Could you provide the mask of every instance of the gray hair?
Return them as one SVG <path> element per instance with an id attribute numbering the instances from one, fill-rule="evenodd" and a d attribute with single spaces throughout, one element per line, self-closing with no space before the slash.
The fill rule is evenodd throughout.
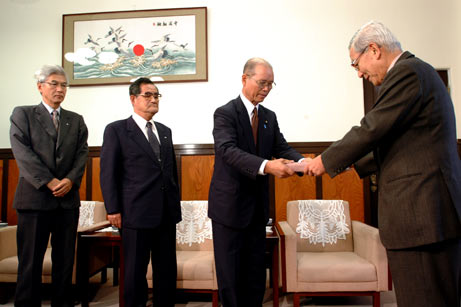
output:
<path id="1" fill-rule="evenodd" d="M 386 26 L 380 22 L 374 21 L 372 20 L 362 26 L 353 36 L 349 43 L 348 50 L 352 48 L 357 52 L 362 52 L 371 43 L 376 43 L 378 46 L 387 48 L 390 52 L 397 51 L 402 51 L 401 44 L 392 33 Z"/>
<path id="2" fill-rule="evenodd" d="M 250 58 L 245 64 L 243 71 L 244 74 L 250 75 L 250 76 L 254 74 L 254 70 L 257 65 L 264 65 L 272 70 L 273 70 L 271 64 L 267 61 L 261 58 L 255 57 L 254 58 Z"/>
<path id="3" fill-rule="evenodd" d="M 64 76 L 68 81 L 67 75 L 63 68 L 61 66 L 57 65 L 43 65 L 39 70 L 35 72 L 35 77 L 37 81 L 37 82 L 42 83 L 46 81 L 46 80 L 49 76 L 55 74 Z"/>

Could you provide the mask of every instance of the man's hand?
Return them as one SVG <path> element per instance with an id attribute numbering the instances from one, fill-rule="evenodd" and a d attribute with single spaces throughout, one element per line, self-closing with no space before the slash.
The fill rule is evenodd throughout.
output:
<path id="1" fill-rule="evenodd" d="M 304 170 L 304 174 L 315 176 L 320 176 L 326 172 L 326 171 L 321 158 L 321 154 L 313 159 L 306 162 L 305 161 Z"/>
<path id="2" fill-rule="evenodd" d="M 120 229 L 121 229 L 122 223 L 121 214 L 119 213 L 115 213 L 117 214 L 108 214 L 108 219 L 112 225 Z"/>
<path id="3" fill-rule="evenodd" d="M 57 178 L 53 178 L 47 185 L 48 188 L 52 191 L 54 196 L 57 197 L 62 197 L 66 195 L 71 189 L 73 184 L 71 180 L 67 178 L 61 179 L 63 180 L 58 180 Z"/>
<path id="4" fill-rule="evenodd" d="M 272 160 L 268 161 L 264 169 L 264 173 L 273 175 L 280 178 L 285 178 L 293 175 L 294 171 L 285 164 L 293 162 L 292 160 L 280 159 L 275 159 L 277 160 Z"/>

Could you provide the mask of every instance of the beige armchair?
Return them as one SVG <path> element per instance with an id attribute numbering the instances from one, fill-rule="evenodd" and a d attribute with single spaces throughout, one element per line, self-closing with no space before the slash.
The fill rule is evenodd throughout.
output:
<path id="1" fill-rule="evenodd" d="M 17 282 L 17 276 L 18 260 L 17 255 L 16 232 L 17 226 L 7 226 L 0 229 L 0 304 L 5 303 L 8 298 L 7 284 L 12 284 Z M 81 201 L 80 214 L 79 220 L 78 233 L 100 229 L 110 225 L 109 221 L 107 221 L 105 207 L 103 202 L 91 201 Z M 49 241 L 44 258 L 42 274 L 42 283 L 51 283 L 51 246 Z M 111 260 L 111 255 L 107 254 L 91 260 L 90 268 L 92 273 L 98 272 L 104 269 Z M 72 281 L 76 284 L 76 260 L 75 258 Z M 105 279 L 105 271 L 103 271 L 103 279 Z"/>
<path id="2" fill-rule="evenodd" d="M 338 200 L 300 200 L 287 202 L 287 221 L 278 221 L 278 227 L 281 238 L 282 284 L 285 292 L 293 293 L 294 307 L 299 307 L 301 296 L 373 296 L 373 307 L 380 307 L 380 292 L 390 290 L 390 286 L 386 253 L 379 237 L 378 229 L 357 221 L 350 221 L 349 202 Z"/>
<path id="3" fill-rule="evenodd" d="M 207 201 L 181 201 L 182 220 L 177 226 L 176 240 L 177 268 L 177 288 L 187 292 L 208 293 L 212 293 L 212 307 L 218 307 L 218 291 L 215 266 L 214 257 L 212 236 L 211 221 L 207 215 Z M 149 264 L 147 276 L 149 287 L 152 287 L 152 274 L 151 265 Z"/>

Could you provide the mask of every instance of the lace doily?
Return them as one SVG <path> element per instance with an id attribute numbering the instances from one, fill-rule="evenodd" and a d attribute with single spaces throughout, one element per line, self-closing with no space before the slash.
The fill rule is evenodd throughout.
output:
<path id="1" fill-rule="evenodd" d="M 176 225 L 176 239 L 179 244 L 189 244 L 190 247 L 194 243 L 203 243 L 207 239 L 212 239 L 212 228 L 211 221 L 207 215 L 207 201 L 181 201 L 182 221 Z"/>
<path id="2" fill-rule="evenodd" d="M 301 200 L 299 203 L 299 222 L 297 225 L 296 232 L 299 233 L 301 238 L 308 239 L 310 243 L 314 244 L 321 243 L 323 247 L 327 243 L 332 244 L 336 244 L 338 239 L 345 240 L 347 235 L 350 231 L 346 222 L 346 218 L 344 212 L 343 200 Z"/>
<path id="3" fill-rule="evenodd" d="M 94 213 L 95 201 L 81 201 L 81 205 L 79 211 L 80 212 L 79 219 L 79 227 L 85 227 L 90 226 L 94 224 Z"/>

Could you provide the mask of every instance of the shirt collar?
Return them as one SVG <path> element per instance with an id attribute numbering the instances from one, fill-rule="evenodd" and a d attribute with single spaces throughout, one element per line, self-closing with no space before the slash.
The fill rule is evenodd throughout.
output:
<path id="1" fill-rule="evenodd" d="M 397 55 L 391 63 L 392 64 L 388 67 L 387 72 L 389 72 L 394 66 L 397 61 L 403 53 L 402 51 L 399 55 Z"/>
<path id="2" fill-rule="evenodd" d="M 259 102 L 256 106 L 248 100 L 242 92 L 240 95 L 240 97 L 250 117 L 251 117 L 253 111 L 255 107 L 256 107 L 259 112 Z"/>
<path id="3" fill-rule="evenodd" d="M 50 106 L 44 102 L 42 100 L 42 103 L 48 111 L 49 114 L 51 114 L 55 109 L 54 109 Z M 61 112 L 61 108 L 60 106 L 55 110 L 57 110 L 58 114 L 59 116 Z"/>
<path id="4" fill-rule="evenodd" d="M 148 121 L 136 113 L 134 112 L 133 111 L 132 117 L 133 119 L 139 127 L 143 130 L 144 130 Z M 153 130 L 156 131 L 156 127 L 153 118 L 148 122 L 151 122 L 152 124 Z"/>

